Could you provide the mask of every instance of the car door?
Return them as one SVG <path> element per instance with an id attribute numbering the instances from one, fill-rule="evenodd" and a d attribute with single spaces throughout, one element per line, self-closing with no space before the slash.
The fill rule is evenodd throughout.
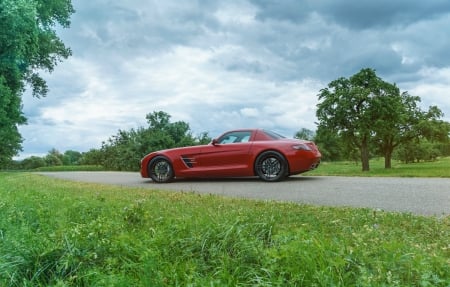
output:
<path id="1" fill-rule="evenodd" d="M 249 153 L 252 143 L 252 131 L 233 131 L 225 134 L 206 147 L 202 148 L 201 155 L 197 158 L 199 166 L 203 175 L 208 176 L 233 176 L 252 175 L 252 170 Z"/>

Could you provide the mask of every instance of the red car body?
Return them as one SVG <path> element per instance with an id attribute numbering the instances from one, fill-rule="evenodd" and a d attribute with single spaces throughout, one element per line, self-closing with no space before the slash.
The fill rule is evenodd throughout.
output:
<path id="1" fill-rule="evenodd" d="M 169 149 L 153 152 L 145 156 L 141 161 L 141 177 L 150 178 L 155 182 L 167 182 L 175 178 L 206 178 L 258 176 L 265 181 L 278 181 L 288 176 L 302 173 L 317 168 L 320 162 L 321 155 L 316 145 L 310 141 L 285 138 L 275 133 L 261 129 L 241 129 L 224 133 L 207 145 L 203 145 Z"/>

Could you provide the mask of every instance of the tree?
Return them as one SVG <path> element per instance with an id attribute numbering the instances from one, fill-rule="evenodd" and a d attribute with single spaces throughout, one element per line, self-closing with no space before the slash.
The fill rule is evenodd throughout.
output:
<path id="1" fill-rule="evenodd" d="M 391 91 L 386 95 L 373 98 L 371 105 L 372 105 L 373 121 L 371 122 L 373 134 L 373 141 L 377 147 L 377 152 L 385 157 L 385 168 L 391 168 L 391 160 L 394 149 L 401 143 L 410 141 L 418 136 L 414 127 L 418 123 L 421 112 L 417 105 L 419 98 L 410 96 L 407 92 L 401 94 L 398 88 L 394 85 L 388 84 Z"/>
<path id="2" fill-rule="evenodd" d="M 363 171 L 369 171 L 369 145 L 372 132 L 371 127 L 372 118 L 371 105 L 371 99 L 376 96 L 381 92 L 381 88 L 382 80 L 376 76 L 375 71 L 370 69 L 363 69 L 358 73 L 349 78 L 340 78 L 329 83 L 328 87 L 320 91 L 318 109 L 316 114 L 319 121 L 319 128 L 323 128 L 328 129 L 338 134 L 346 145 L 357 147 L 360 152 L 360 156 Z"/>
<path id="3" fill-rule="evenodd" d="M 40 157 L 35 156 L 31 156 L 31 157 L 24 159 L 20 164 L 21 168 L 28 170 L 35 169 L 37 168 L 46 166 L 46 163 L 44 159 Z"/>
<path id="4" fill-rule="evenodd" d="M 450 123 L 438 119 L 444 116 L 443 112 L 439 108 L 435 106 L 431 106 L 428 111 L 429 112 L 424 113 L 422 118 L 418 125 L 418 129 L 421 136 L 432 142 L 436 142 L 438 143 L 445 144 L 449 143 L 450 137 Z"/>
<path id="5" fill-rule="evenodd" d="M 314 131 L 304 128 L 303 128 L 297 132 L 294 137 L 294 138 L 308 140 L 313 140 L 315 136 L 315 135 Z"/>
<path id="6" fill-rule="evenodd" d="M 74 11 L 70 0 L 1 0 L 0 5 L 0 122 L 0 141 L 2 145 L 0 152 L 0 165 L 9 160 L 21 150 L 22 139 L 18 131 L 18 125 L 26 124 L 26 120 L 22 112 L 21 97 L 27 84 L 31 87 L 33 96 L 42 97 L 47 94 L 48 88 L 44 79 L 39 75 L 39 71 L 52 72 L 57 63 L 70 56 L 71 52 L 57 36 L 54 28 L 57 24 L 67 29 L 70 24 L 69 18 Z"/>
<path id="7" fill-rule="evenodd" d="M 196 139 L 196 144 L 205 145 L 211 142 L 212 140 L 212 138 L 210 137 L 208 132 L 202 132 Z"/>
<path id="8" fill-rule="evenodd" d="M 103 160 L 103 156 L 102 152 L 98 149 L 91 149 L 87 152 L 82 153 L 82 156 L 79 162 L 79 164 L 84 165 L 102 165 Z"/>
<path id="9" fill-rule="evenodd" d="M 428 112 L 424 112 L 418 107 L 419 97 L 410 96 L 407 92 L 397 92 L 388 97 L 374 99 L 373 106 L 373 110 L 378 114 L 374 115 L 375 120 L 373 124 L 374 136 L 374 141 L 377 146 L 378 151 L 385 159 L 385 168 L 391 168 L 391 160 L 395 148 L 403 144 L 409 144 L 413 141 L 418 141 L 422 138 L 433 140 L 444 141 L 448 136 L 448 130 L 446 131 L 445 126 L 437 119 L 443 115 L 439 108 L 434 106 L 430 107 Z"/>
<path id="10" fill-rule="evenodd" d="M 170 121 L 170 115 L 163 111 L 160 111 L 147 114 L 146 118 L 148 123 L 148 128 L 141 127 L 137 129 L 132 129 L 128 131 L 121 130 L 115 135 L 111 137 L 102 145 L 101 152 L 103 156 L 102 164 L 107 168 L 117 170 L 138 170 L 140 159 L 148 153 L 159 150 L 178 147 L 194 145 L 200 142 L 211 141 L 206 133 L 202 134 L 201 138 L 197 139 L 191 135 L 189 124 L 182 121 L 174 122 Z"/>
<path id="11" fill-rule="evenodd" d="M 12 92 L 10 88 L 6 84 L 5 80 L 0 74 L 0 148 L 0 167 L 5 167 L 17 153 L 21 148 L 22 139 L 17 125 L 26 123 L 26 120 L 21 111 L 21 98 Z"/>
<path id="12" fill-rule="evenodd" d="M 439 156 L 446 156 L 450 155 L 450 123 L 437 119 L 443 116 L 443 114 L 436 106 L 430 107 L 428 112 L 422 114 L 422 116 L 418 123 L 414 128 L 415 133 L 418 135 L 413 141 L 403 142 L 399 143 L 399 148 L 396 153 L 396 157 L 406 163 L 423 160 L 434 160 Z"/>
<path id="13" fill-rule="evenodd" d="M 319 120 L 319 130 L 325 129 L 337 134 L 342 140 L 347 150 L 351 150 L 356 147 L 360 152 L 360 156 L 363 171 L 369 171 L 369 164 L 370 152 L 377 152 L 385 157 L 385 168 L 391 168 L 391 160 L 394 149 L 401 144 L 417 140 L 421 137 L 444 139 L 448 138 L 448 130 L 443 129 L 444 123 L 438 120 L 443 114 L 437 107 L 430 107 L 429 112 L 424 112 L 418 107 L 419 97 L 414 97 L 405 92 L 401 93 L 396 85 L 384 81 L 376 75 L 375 71 L 371 69 L 363 69 L 348 79 L 341 78 L 330 83 L 327 88 L 321 90 L 319 97 L 321 101 L 318 105 L 317 116 Z"/>
<path id="14" fill-rule="evenodd" d="M 51 149 L 45 157 L 44 160 L 45 161 L 47 166 L 59 166 L 63 165 L 63 154 L 62 154 L 57 150 L 53 148 L 54 149 Z"/>
<path id="15" fill-rule="evenodd" d="M 66 150 L 68 151 L 65 151 L 62 159 L 63 163 L 63 165 L 78 165 L 81 159 L 82 155 L 80 152 L 71 150 Z"/>
<path id="16" fill-rule="evenodd" d="M 113 170 L 137 170 L 139 166 L 139 162 L 141 155 L 138 151 L 139 147 L 138 140 L 138 134 L 140 133 L 133 129 L 129 131 L 119 130 L 117 134 L 110 137 L 107 141 L 102 144 L 101 150 L 103 157 L 102 165 L 107 168 Z"/>
<path id="17" fill-rule="evenodd" d="M 326 128 L 325 129 L 323 125 L 318 127 L 318 129 L 314 138 L 314 141 L 317 145 L 322 155 L 322 160 L 327 161 L 335 161 L 343 159 L 343 152 L 345 149 L 342 141 L 340 136 L 336 133 Z"/>
<path id="18" fill-rule="evenodd" d="M 432 161 L 436 160 L 440 153 L 437 145 L 425 139 L 415 140 L 406 143 L 400 144 L 396 151 L 394 155 L 397 159 L 406 163 L 410 163 L 424 161 Z"/>

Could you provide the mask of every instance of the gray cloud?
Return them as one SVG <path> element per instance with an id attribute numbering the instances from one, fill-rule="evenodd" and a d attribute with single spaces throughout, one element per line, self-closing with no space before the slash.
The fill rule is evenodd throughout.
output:
<path id="1" fill-rule="evenodd" d="M 450 2 L 443 0 L 421 1 L 416 1 L 412 2 L 407 0 L 395 1 L 384 0 L 382 1 L 372 1 L 368 0 L 358 1 L 331 1 L 321 2 L 318 13 L 322 12 L 331 19 L 343 25 L 356 30 L 365 29 L 384 29 L 388 27 L 405 27 L 417 22 L 429 20 L 447 14 L 450 10 Z"/>
<path id="2" fill-rule="evenodd" d="M 403 27 L 417 22 L 435 18 L 450 13 L 450 2 L 443 0 L 419 1 L 400 0 L 396 1 L 385 0 L 377 1 L 363 0 L 359 1 L 345 0 L 338 1 L 332 0 L 319 1 L 309 0 L 288 0 L 284 1 L 266 0 L 252 0 L 252 3 L 260 8 L 257 18 L 264 20 L 289 21 L 299 23 L 303 23 L 311 14 L 316 13 L 333 22 L 340 26 L 343 26 L 353 30 L 380 29 L 387 27 Z"/>

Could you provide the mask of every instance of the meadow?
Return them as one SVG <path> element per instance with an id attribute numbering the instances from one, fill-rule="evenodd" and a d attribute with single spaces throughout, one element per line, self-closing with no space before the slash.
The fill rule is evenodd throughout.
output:
<path id="1" fill-rule="evenodd" d="M 348 176 L 367 176 L 371 177 L 375 176 L 379 177 L 383 176 L 394 177 L 450 177 L 450 157 L 444 157 L 434 161 L 415 163 L 410 163 L 406 164 L 399 161 L 392 161 L 392 168 L 388 169 L 384 168 L 384 158 L 377 158 L 370 160 L 370 171 L 362 171 L 360 162 L 343 161 L 339 162 L 322 162 L 319 168 L 313 171 L 308 172 L 308 175 L 325 175 Z"/>
<path id="2" fill-rule="evenodd" d="M 446 286 L 450 286 L 450 216 L 428 217 L 366 209 L 320 207 L 287 203 L 226 198 L 210 195 L 200 195 L 190 192 L 173 192 L 64 181 L 24 172 L 2 172 L 0 178 L 0 286 Z"/>

